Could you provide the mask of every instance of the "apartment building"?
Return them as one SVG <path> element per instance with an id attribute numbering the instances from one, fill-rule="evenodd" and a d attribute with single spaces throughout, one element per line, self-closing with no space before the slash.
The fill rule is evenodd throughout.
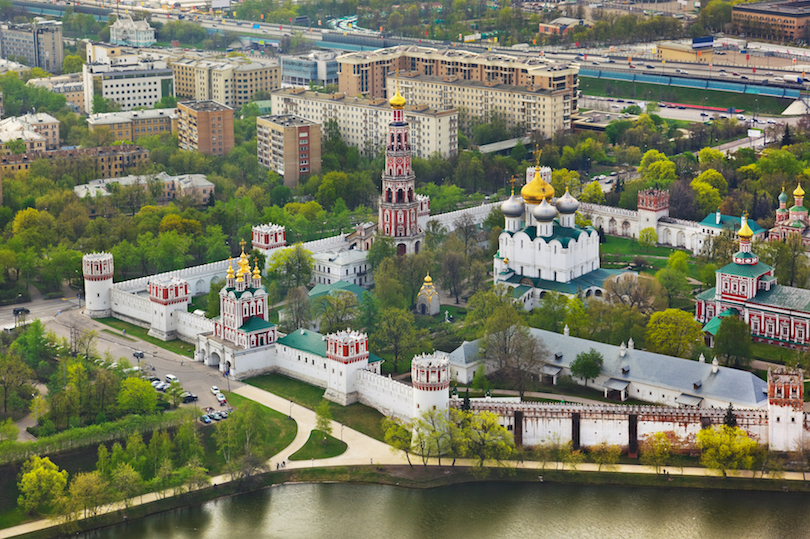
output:
<path id="1" fill-rule="evenodd" d="M 3 175 L 23 170 L 28 170 L 31 163 L 39 159 L 46 159 L 59 168 L 61 173 L 70 173 L 74 169 L 81 168 L 83 173 L 88 173 L 88 167 L 92 169 L 93 176 L 111 177 L 123 175 L 127 170 L 147 163 L 149 159 L 149 151 L 139 146 L 131 145 L 120 145 L 103 147 L 47 151 L 35 151 L 14 155 L 10 154 L 0 156 L 0 171 Z"/>
<path id="2" fill-rule="evenodd" d="M 214 101 L 209 100 L 205 101 L 187 101 L 178 103 L 177 131 L 179 148 L 189 150 L 195 150 L 208 155 L 225 155 L 234 147 L 233 108 Z"/>
<path id="3" fill-rule="evenodd" d="M 736 32 L 743 32 L 752 37 L 765 37 L 785 40 L 808 39 L 808 23 L 810 23 L 810 0 L 790 1 L 782 0 L 774 2 L 765 2 L 749 4 L 740 4 L 732 6 L 732 25 Z"/>
<path id="4" fill-rule="evenodd" d="M 43 78 L 31 79 L 26 83 L 30 86 L 40 87 L 65 96 L 68 104 L 73 107 L 76 112 L 85 113 L 84 102 L 84 89 L 81 73 L 71 73 L 73 74 L 57 75 Z"/>
<path id="5" fill-rule="evenodd" d="M 277 115 L 257 118 L 257 155 L 259 164 L 276 172 L 284 178 L 284 184 L 291 188 L 297 188 L 301 177 L 319 173 L 321 168 L 321 130 L 319 124 L 293 115 Z"/>
<path id="6" fill-rule="evenodd" d="M 545 68 L 546 76 L 535 77 L 542 84 L 528 87 L 461 79 L 458 75 L 442 77 L 423 75 L 411 71 L 400 75 L 399 84 L 401 94 L 409 103 L 421 103 L 439 110 L 458 109 L 459 124 L 463 128 L 470 128 L 479 123 L 487 121 L 496 114 L 504 118 L 508 127 L 523 126 L 526 131 L 538 131 L 545 137 L 551 137 L 557 130 L 572 128 L 571 115 L 577 111 L 577 68 L 549 66 Z M 393 95 L 396 83 L 395 77 L 388 77 L 388 91 Z"/>
<path id="7" fill-rule="evenodd" d="M 165 172 L 151 175 L 131 175 L 93 180 L 86 184 L 79 185 L 74 187 L 74 193 L 80 198 L 88 197 L 92 198 L 109 196 L 111 192 L 108 186 L 115 184 L 122 186 L 139 185 L 146 191 L 151 192 L 151 186 L 156 183 L 161 184 L 161 191 L 157 199 L 158 204 L 166 204 L 175 199 L 189 197 L 195 201 L 195 205 L 200 206 L 208 204 L 213 198 L 215 191 L 215 185 L 202 174 L 188 174 L 172 176 Z"/>
<path id="8" fill-rule="evenodd" d="M 83 64 L 83 81 L 85 88 L 85 110 L 92 113 L 94 96 L 99 94 L 106 99 L 110 99 L 120 104 L 123 110 L 127 111 L 137 107 L 145 107 L 150 108 L 164 97 L 174 96 L 174 76 L 166 61 L 153 59 L 149 56 L 139 57 L 131 55 L 116 57 L 108 57 L 97 62 Z"/>
<path id="9" fill-rule="evenodd" d="M 506 54 L 490 52 L 480 54 L 454 48 L 442 49 L 414 46 L 397 46 L 373 51 L 362 51 L 345 54 L 337 58 L 340 67 L 339 80 L 340 91 L 350 96 L 361 95 L 384 98 L 394 95 L 387 93 L 387 80 L 396 70 L 435 77 L 456 77 L 460 80 L 502 84 L 506 86 L 552 88 L 559 90 L 559 73 L 549 71 L 549 63 L 535 55 Z M 578 69 L 571 68 L 572 73 L 566 82 L 566 91 L 576 94 Z"/>
<path id="10" fill-rule="evenodd" d="M 279 115 L 294 115 L 324 125 L 332 118 L 336 121 L 343 140 L 348 144 L 358 148 L 362 154 L 374 154 L 384 145 L 392 115 L 391 105 L 384 99 L 366 99 L 358 97 L 347 97 L 345 93 L 327 94 L 310 91 L 300 88 L 275 90 L 272 95 L 272 110 Z M 405 106 L 404 117 L 410 125 L 411 147 L 415 156 L 426 158 L 437 152 L 445 158 L 458 154 L 458 111 L 452 109 L 438 110 L 423 104 Z"/>
<path id="11" fill-rule="evenodd" d="M 0 121 L 0 143 L 6 151 L 5 144 L 11 141 L 22 140 L 26 146 L 26 151 L 33 151 L 56 150 L 60 145 L 60 123 L 56 118 L 46 113 L 34 113 L 6 119 Z"/>
<path id="12" fill-rule="evenodd" d="M 62 32 L 62 23 L 58 21 L 40 21 L 32 24 L 5 24 L 0 26 L 0 54 L 1 58 L 22 62 L 31 67 L 39 67 L 50 73 L 61 73 L 64 56 L 64 52 Z"/>
<path id="13" fill-rule="evenodd" d="M 307 54 L 294 56 L 281 56 L 282 76 L 282 86 L 288 87 L 293 86 L 308 86 L 312 83 L 322 86 L 338 84 L 338 74 L 339 68 L 337 60 L 338 53 L 334 51 L 314 51 Z"/>
<path id="14" fill-rule="evenodd" d="M 134 21 L 128 14 L 120 17 L 110 28 L 110 43 L 118 45 L 124 45 L 136 47 L 148 47 L 156 42 L 156 30 L 145 20 Z"/>
<path id="15" fill-rule="evenodd" d="M 171 62 L 176 84 L 176 96 L 203 101 L 212 100 L 232 108 L 238 108 L 250 101 L 257 91 L 270 91 L 281 86 L 281 66 L 277 60 L 234 57 L 234 58 L 210 60 L 195 58 L 181 58 Z"/>
<path id="16" fill-rule="evenodd" d="M 91 132 L 97 129 L 109 129 L 116 141 L 128 141 L 135 142 L 140 137 L 166 133 L 173 133 L 176 129 L 175 125 L 178 117 L 176 109 L 153 109 L 151 110 L 125 111 L 120 112 L 92 114 L 87 118 L 88 127 Z"/>

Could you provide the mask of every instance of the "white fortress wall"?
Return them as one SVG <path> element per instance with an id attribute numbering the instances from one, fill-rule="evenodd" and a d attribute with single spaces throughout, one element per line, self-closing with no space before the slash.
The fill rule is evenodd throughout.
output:
<path id="1" fill-rule="evenodd" d="M 356 372 L 356 389 L 361 403 L 376 409 L 386 416 L 394 416 L 400 419 L 408 421 L 412 419 L 413 399 L 413 387 L 384 376 L 365 370 L 361 370 Z"/>
<path id="2" fill-rule="evenodd" d="M 490 203 L 436 215 L 429 217 L 428 221 L 436 221 L 446 229 L 448 233 L 455 230 L 455 222 L 464 215 L 471 215 L 474 224 L 479 224 L 484 221 L 494 208 L 500 208 L 501 201 L 496 203 Z"/>
<path id="3" fill-rule="evenodd" d="M 276 355 L 276 359 L 274 371 L 305 382 L 318 387 L 327 388 L 327 371 L 329 360 L 325 357 L 286 346 L 282 344 L 276 343 L 275 347 Z"/>
<path id="4" fill-rule="evenodd" d="M 137 295 L 119 290 L 111 289 L 111 306 L 114 317 L 132 323 L 141 327 L 150 328 L 152 323 L 151 310 L 151 303 L 148 297 Z"/>
<path id="5" fill-rule="evenodd" d="M 214 322 L 204 316 L 192 314 L 188 312 L 179 311 L 172 314 L 177 314 L 177 334 L 179 339 L 192 344 L 196 343 L 198 334 L 203 333 L 210 333 L 214 331 Z"/>
<path id="6" fill-rule="evenodd" d="M 163 273 L 116 283 L 113 286 L 114 289 L 129 291 L 147 290 L 149 281 L 158 280 L 165 280 L 173 278 L 185 279 L 189 284 L 189 290 L 192 296 L 196 296 L 204 294 L 208 292 L 210 288 L 210 283 L 213 278 L 218 277 L 223 279 L 228 267 L 228 259 L 211 263 Z"/>

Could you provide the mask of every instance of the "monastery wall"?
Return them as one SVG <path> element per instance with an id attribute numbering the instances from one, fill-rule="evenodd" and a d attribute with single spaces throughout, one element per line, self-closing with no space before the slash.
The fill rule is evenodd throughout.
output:
<path id="1" fill-rule="evenodd" d="M 293 348 L 276 343 L 276 355 L 274 371 L 285 375 L 308 383 L 317 387 L 326 388 L 328 378 L 327 367 L 328 361 L 325 357 Z"/>
<path id="2" fill-rule="evenodd" d="M 356 389 L 361 403 L 376 409 L 386 416 L 394 416 L 403 420 L 411 420 L 413 412 L 413 387 L 384 376 L 365 370 L 361 370 L 356 372 Z"/>
<path id="3" fill-rule="evenodd" d="M 465 215 L 470 215 L 475 224 L 479 224 L 483 222 L 494 208 L 499 208 L 501 203 L 497 202 L 482 205 L 431 216 L 427 221 L 435 221 L 445 227 L 448 233 L 455 230 L 455 222 L 461 217 Z"/>
<path id="4" fill-rule="evenodd" d="M 151 327 L 151 303 L 148 297 L 142 296 L 119 290 L 113 289 L 111 292 L 111 305 L 113 316 L 136 325 L 147 328 Z"/>
<path id="5" fill-rule="evenodd" d="M 228 259 L 211 263 L 139 278 L 113 284 L 114 289 L 125 291 L 137 291 L 147 289 L 149 281 L 177 278 L 186 280 L 189 284 L 189 290 L 193 296 L 202 295 L 209 291 L 211 280 L 216 277 L 224 278 L 226 272 L 228 267 Z"/>
<path id="6" fill-rule="evenodd" d="M 632 422 L 636 424 L 636 441 L 641 442 L 646 436 L 663 431 L 673 431 L 689 443 L 694 443 L 696 434 L 705 426 L 723 424 L 726 410 L 643 406 L 605 405 L 581 405 L 474 400 L 470 402 L 472 410 L 495 412 L 500 418 L 500 423 L 512 432 L 523 445 L 529 446 L 547 443 L 557 440 L 564 443 L 578 439 L 580 446 L 587 447 L 603 442 L 627 447 L 631 444 Z M 735 409 L 738 425 L 761 443 L 768 444 L 768 410 Z M 461 399 L 453 399 L 450 406 L 460 407 Z"/>
<path id="7" fill-rule="evenodd" d="M 205 317 L 188 312 L 178 311 L 172 314 L 177 314 L 177 334 L 179 339 L 192 344 L 197 343 L 197 335 L 201 333 L 210 333 L 214 331 L 214 321 Z"/>

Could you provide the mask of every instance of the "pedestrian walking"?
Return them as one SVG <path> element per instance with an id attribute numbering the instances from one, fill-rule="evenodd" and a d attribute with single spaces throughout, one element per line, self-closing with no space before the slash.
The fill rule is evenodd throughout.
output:
<path id="1" fill-rule="evenodd" d="M 181 360 L 181 368 L 184 364 L 184 360 Z"/>

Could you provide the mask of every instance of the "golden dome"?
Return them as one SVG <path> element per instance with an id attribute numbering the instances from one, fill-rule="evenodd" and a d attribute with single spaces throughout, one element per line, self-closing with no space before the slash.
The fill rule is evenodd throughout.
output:
<path id="1" fill-rule="evenodd" d="M 424 280 L 424 284 L 429 285 L 430 283 L 431 285 L 433 281 L 428 272 Z"/>
<path id="2" fill-rule="evenodd" d="M 799 183 L 796 188 L 793 192 L 793 196 L 796 197 L 802 197 L 806 194 L 802 188 L 800 183 Z"/>
<path id="3" fill-rule="evenodd" d="M 521 190 L 521 196 L 526 203 L 533 204 L 539 204 L 544 198 L 550 203 L 555 194 L 553 187 L 540 177 L 539 168 L 535 174 L 534 179 L 523 187 Z"/>
<path id="4" fill-rule="evenodd" d="M 257 260 L 254 266 L 253 275 L 254 280 L 255 279 L 259 279 L 260 277 L 260 272 L 258 268 L 258 264 Z"/>
<path id="5" fill-rule="evenodd" d="M 391 98 L 389 102 L 391 106 L 395 109 L 403 109 L 406 104 L 405 98 L 400 94 L 399 89 L 397 84 L 396 94 Z"/>
<path id="6" fill-rule="evenodd" d="M 745 215 L 743 215 L 742 222 L 742 227 L 738 232 L 738 236 L 742 239 L 751 239 L 754 233 L 747 223 L 747 219 Z"/>
<path id="7" fill-rule="evenodd" d="M 232 265 L 232 259 L 229 258 L 229 266 L 227 274 L 227 278 L 231 280 L 234 276 L 234 271 Z"/>

